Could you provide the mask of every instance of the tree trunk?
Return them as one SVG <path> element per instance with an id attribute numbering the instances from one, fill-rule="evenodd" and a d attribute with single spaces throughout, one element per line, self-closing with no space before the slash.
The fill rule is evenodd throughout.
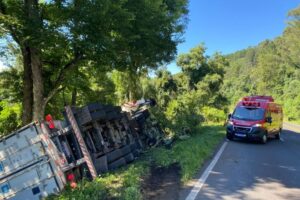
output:
<path id="1" fill-rule="evenodd" d="M 33 83 L 32 78 L 30 50 L 28 47 L 24 47 L 23 49 L 22 47 L 23 63 L 24 70 L 23 75 L 23 92 L 22 111 L 22 124 L 25 125 L 31 122 L 32 121 L 33 111 Z"/>
<path id="2" fill-rule="evenodd" d="M 39 44 L 38 38 L 29 38 L 28 42 L 30 50 L 30 56 L 32 76 L 33 88 L 33 120 L 42 120 L 44 115 L 45 106 L 44 99 L 44 89 L 42 73 L 42 65 L 40 57 L 40 53 L 36 46 Z M 25 30 L 29 31 L 29 32 L 37 35 L 41 34 L 41 30 L 43 25 L 40 15 L 38 0 L 24 0 L 24 10 L 26 14 L 26 21 L 31 24 Z"/>
<path id="3" fill-rule="evenodd" d="M 31 66 L 32 70 L 33 88 L 33 101 L 34 99 L 33 106 L 33 120 L 41 120 L 44 118 L 45 106 L 46 106 L 44 100 L 44 89 L 42 73 L 42 66 L 39 54 L 37 50 L 33 48 L 31 48 Z"/>

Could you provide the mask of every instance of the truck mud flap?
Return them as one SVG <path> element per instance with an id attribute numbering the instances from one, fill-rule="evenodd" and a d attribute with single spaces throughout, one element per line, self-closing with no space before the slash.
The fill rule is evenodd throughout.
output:
<path id="1" fill-rule="evenodd" d="M 125 165 L 126 164 L 126 160 L 123 158 L 121 158 L 115 161 L 110 164 L 109 164 L 108 168 L 110 169 L 108 170 L 114 170 L 120 167 Z"/>

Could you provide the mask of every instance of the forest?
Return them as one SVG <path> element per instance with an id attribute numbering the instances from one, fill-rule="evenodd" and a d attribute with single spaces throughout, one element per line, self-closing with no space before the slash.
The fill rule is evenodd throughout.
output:
<path id="1" fill-rule="evenodd" d="M 154 98 L 158 106 L 151 111 L 165 130 L 177 134 L 186 128 L 191 129 L 202 123 L 215 122 L 223 122 L 235 103 L 244 95 L 271 95 L 284 106 L 286 120 L 296 121 L 300 119 L 300 8 L 296 8 L 288 13 L 288 24 L 282 35 L 272 40 L 266 40 L 255 46 L 227 55 L 218 52 L 208 57 L 205 45 L 200 44 L 184 54 L 177 55 L 176 45 L 184 40 L 183 36 L 188 20 L 187 0 L 144 0 L 137 3 L 133 0 L 101 1 L 69 1 L 57 0 L 41 2 L 33 0 L 24 1 L 9 0 L 0 2 L 0 31 L 1 43 L 1 56 L 8 68 L 0 72 L 0 134 L 4 135 L 34 120 L 41 120 L 48 112 L 57 119 L 61 118 L 61 111 L 65 105 L 81 106 L 91 102 L 119 105 L 126 102 L 146 98 Z M 180 73 L 172 74 L 165 66 L 174 60 L 181 69 Z"/>

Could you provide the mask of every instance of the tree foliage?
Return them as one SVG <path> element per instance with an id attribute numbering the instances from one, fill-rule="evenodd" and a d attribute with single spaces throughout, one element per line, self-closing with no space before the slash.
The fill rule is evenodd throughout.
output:
<path id="1" fill-rule="evenodd" d="M 193 129 L 200 123 L 204 121 L 223 121 L 225 118 L 225 113 L 227 102 L 226 98 L 221 94 L 220 89 L 223 83 L 224 71 L 229 64 L 226 58 L 219 53 L 217 53 L 210 57 L 205 55 L 205 48 L 202 44 L 196 47 L 191 49 L 190 52 L 178 56 L 177 60 L 177 64 L 182 68 L 182 72 L 172 75 L 167 70 L 159 70 L 153 80 L 155 86 L 156 96 L 159 106 L 158 110 L 156 113 L 170 128 L 176 132 L 181 132 L 183 129 L 188 128 Z"/>
<path id="2" fill-rule="evenodd" d="M 175 56 L 177 43 L 181 41 L 181 35 L 185 27 L 187 8 L 187 0 L 144 0 L 140 1 L 124 0 L 111 1 L 107 0 L 83 0 L 61 1 L 52 0 L 48 1 L 28 0 L 21 1 L 17 0 L 5 0 L 0 2 L 0 14 L 1 34 L 3 38 L 11 37 L 20 49 L 23 60 L 23 109 L 24 117 L 23 122 L 27 122 L 33 119 L 42 119 L 47 105 L 54 96 L 69 86 L 69 79 L 78 77 L 73 75 L 72 71 L 80 71 L 79 68 L 88 66 L 92 70 L 99 67 L 103 71 L 112 69 L 131 70 L 133 74 L 143 67 L 154 68 L 163 63 L 171 61 Z"/>
<path id="3" fill-rule="evenodd" d="M 226 68 L 226 72 L 224 81 L 224 85 L 222 88 L 223 94 L 231 101 L 232 105 L 241 97 L 247 95 L 271 95 L 284 106 L 284 112 L 286 117 L 291 120 L 300 120 L 299 107 L 300 103 L 299 98 L 299 85 L 298 81 L 300 77 L 300 64 L 299 60 L 300 56 L 300 6 L 290 12 L 288 25 L 283 34 L 279 37 L 273 40 L 267 40 L 254 47 L 250 47 L 227 56 L 227 57 L 230 62 L 230 67 Z"/>

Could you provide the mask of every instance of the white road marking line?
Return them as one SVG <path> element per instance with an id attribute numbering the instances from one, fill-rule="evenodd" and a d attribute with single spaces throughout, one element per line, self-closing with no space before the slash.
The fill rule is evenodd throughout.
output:
<path id="1" fill-rule="evenodd" d="M 186 198 L 185 200 L 194 200 L 199 192 L 203 186 L 206 180 L 214 167 L 219 159 L 225 148 L 228 142 L 225 141 L 218 152 L 217 153 L 209 165 L 205 170 L 201 176 L 198 180 L 189 194 Z"/>
<path id="2" fill-rule="evenodd" d="M 284 139 L 282 138 L 280 138 L 280 141 L 284 142 Z"/>

